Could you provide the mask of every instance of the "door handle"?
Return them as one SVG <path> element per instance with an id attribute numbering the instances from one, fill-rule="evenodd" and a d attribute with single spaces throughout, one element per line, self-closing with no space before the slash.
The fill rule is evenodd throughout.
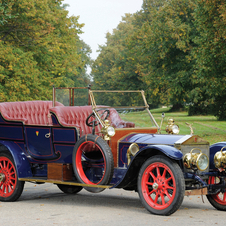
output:
<path id="1" fill-rule="evenodd" d="M 46 138 L 50 138 L 51 133 L 48 133 L 46 134 L 45 135 Z"/>

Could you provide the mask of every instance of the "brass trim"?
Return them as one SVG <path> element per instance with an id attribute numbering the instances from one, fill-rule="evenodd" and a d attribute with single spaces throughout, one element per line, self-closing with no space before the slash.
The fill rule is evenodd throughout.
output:
<path id="1" fill-rule="evenodd" d="M 197 167 L 197 169 L 201 171 L 205 171 L 208 168 L 209 164 L 209 159 L 207 155 L 203 153 L 202 153 L 201 149 L 197 148 L 193 148 L 190 152 L 185 154 L 183 158 L 183 162 L 185 167 L 189 169 L 193 169 Z M 198 166 L 198 162 L 201 156 L 206 156 L 207 162 L 206 168 L 205 169 L 201 169 L 199 165 Z M 198 150 L 200 152 L 198 153 L 193 153 L 194 150 Z"/>
<path id="2" fill-rule="evenodd" d="M 132 143 L 129 147 L 127 151 L 127 155 L 126 153 L 127 159 L 127 166 L 130 164 L 131 160 L 131 156 L 135 156 L 138 151 L 139 153 L 139 145 L 138 147 L 137 143 Z M 134 147 L 134 145 L 137 149 L 134 154 L 132 151 L 132 147 Z"/>
<path id="3" fill-rule="evenodd" d="M 131 90 L 127 90 L 123 91 L 117 90 L 89 90 L 89 94 L 91 101 L 91 103 L 94 111 L 97 108 L 95 100 L 93 93 L 133 93 L 131 92 L 141 93 L 144 102 L 144 106 L 133 106 L 133 108 L 141 108 L 146 109 L 150 117 L 152 122 L 157 127 L 159 134 L 160 132 L 160 128 L 156 121 L 155 120 L 153 116 L 149 110 L 149 105 L 147 103 L 145 95 L 143 90 L 135 90 L 137 91 Z M 119 108 L 117 109 L 126 108 L 131 108 L 131 106 L 125 106 L 121 107 L 111 107 L 113 108 Z M 110 107 L 112 106 L 108 106 Z"/>
<path id="4" fill-rule="evenodd" d="M 127 92 L 128 93 L 135 92 L 139 93 L 143 91 L 144 92 L 143 90 L 124 90 L 126 91 L 118 90 L 92 90 L 92 92 L 98 92 L 98 93 L 102 92 L 106 92 L 111 93 L 109 92 L 113 92 L 117 93 L 115 92 L 122 93 Z"/>
<path id="5" fill-rule="evenodd" d="M 226 151 L 224 151 L 222 150 L 226 148 L 226 146 L 225 146 L 223 147 L 222 147 L 220 151 L 216 152 L 214 156 L 214 163 L 215 167 L 219 169 L 220 168 L 224 168 L 225 170 L 226 166 Z"/>
<path id="6" fill-rule="evenodd" d="M 125 130 L 132 130 L 130 131 L 135 130 L 144 130 L 157 129 L 157 127 L 131 127 L 127 128 L 115 128 L 116 131 Z M 131 133 L 133 133 L 132 131 Z"/>
<path id="7" fill-rule="evenodd" d="M 194 131 L 192 127 L 192 124 L 191 124 L 187 122 L 184 123 L 190 128 L 191 133 L 189 134 L 194 135 Z"/>
<path id="8" fill-rule="evenodd" d="M 77 186 L 88 187 L 103 188 L 107 189 L 113 187 L 110 185 L 97 185 L 87 184 L 77 183 L 70 181 L 72 182 L 66 182 L 58 180 L 50 180 L 46 179 L 32 178 L 19 178 L 19 181 L 33 182 L 46 183 L 60 184 L 69 185 Z"/>
<path id="9" fill-rule="evenodd" d="M 88 87 L 53 87 L 56 89 L 88 89 Z"/>

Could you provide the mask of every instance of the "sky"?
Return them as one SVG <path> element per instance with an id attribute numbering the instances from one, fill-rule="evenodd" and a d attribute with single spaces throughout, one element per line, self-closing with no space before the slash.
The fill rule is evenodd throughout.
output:
<path id="1" fill-rule="evenodd" d="M 91 47 L 92 51 L 91 58 L 95 60 L 99 53 L 95 52 L 98 50 L 98 45 L 104 45 L 106 42 L 106 35 L 108 32 L 112 33 L 113 29 L 117 27 L 123 16 L 127 13 L 134 13 L 140 10 L 143 2 L 143 0 L 65 0 L 61 3 L 65 4 L 69 4 L 70 6 L 66 8 L 69 12 L 69 16 L 80 16 L 79 23 L 84 23 L 85 25 L 82 30 L 84 33 L 80 35 L 81 39 L 87 44 Z"/>

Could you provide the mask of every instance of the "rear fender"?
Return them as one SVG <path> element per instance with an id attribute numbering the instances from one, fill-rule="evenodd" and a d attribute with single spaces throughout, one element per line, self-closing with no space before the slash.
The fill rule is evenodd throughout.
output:
<path id="1" fill-rule="evenodd" d="M 17 170 L 18 176 L 18 178 L 31 177 L 32 177 L 32 173 L 30 165 L 26 155 L 24 153 L 20 146 L 13 142 L 7 141 L 0 141 L 0 146 L 6 147 L 4 148 L 6 149 L 2 148 L 1 147 L 0 152 L 3 151 L 8 150 L 12 156 L 14 160 L 15 165 Z"/>

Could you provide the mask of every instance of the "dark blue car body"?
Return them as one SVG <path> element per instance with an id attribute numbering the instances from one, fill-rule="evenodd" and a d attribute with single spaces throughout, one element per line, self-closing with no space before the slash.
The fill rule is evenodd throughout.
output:
<path id="1" fill-rule="evenodd" d="M 0 114 L 0 201 L 14 201 L 19 198 L 23 190 L 23 182 L 54 183 L 65 193 L 77 193 L 83 188 L 91 192 L 99 192 L 105 189 L 120 188 L 138 191 L 141 201 L 147 210 L 154 214 L 169 215 L 175 212 L 181 205 L 184 195 L 198 195 L 205 194 L 213 206 L 221 210 L 226 210 L 226 198 L 225 191 L 226 183 L 225 164 L 224 159 L 226 142 L 217 143 L 211 146 L 203 139 L 195 135 L 181 135 L 159 134 L 159 127 L 142 128 L 128 127 L 132 125 L 122 121 L 124 128 L 115 128 L 115 135 L 105 140 L 100 133 L 86 132 L 77 121 L 70 125 L 61 121 L 63 116 L 70 110 L 72 117 L 76 109 L 77 114 L 86 114 L 75 107 L 56 106 L 49 109 L 48 116 L 52 123 L 48 125 L 30 124 L 21 116 L 12 118 L 5 116 L 3 109 Z M 204 170 L 199 170 L 195 163 L 201 157 L 210 159 L 208 165 Z M 215 163 L 216 153 L 221 154 L 221 167 L 216 167 Z M 116 114 L 114 110 L 110 109 L 110 116 Z M 89 113 L 92 113 L 94 109 L 90 107 Z M 187 153 L 188 160 L 184 160 Z M 187 166 L 191 163 L 191 167 Z M 89 114 L 83 117 L 86 118 Z"/>

